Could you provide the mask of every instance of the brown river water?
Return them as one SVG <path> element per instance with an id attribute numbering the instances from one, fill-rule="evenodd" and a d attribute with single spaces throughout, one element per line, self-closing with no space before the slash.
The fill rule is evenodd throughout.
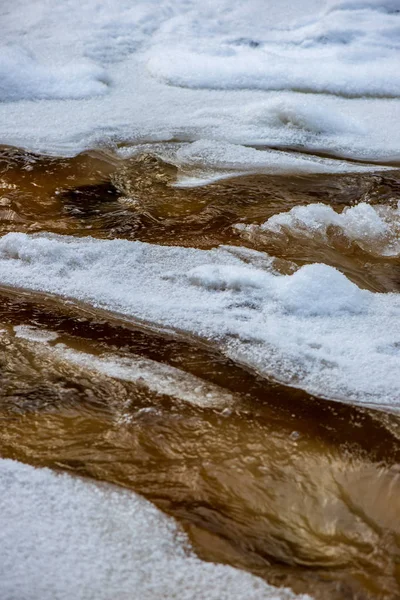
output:
<path id="1" fill-rule="evenodd" d="M 400 416 L 324 400 L 263 379 L 191 336 L 167 334 L 88 306 L 22 290 L 0 288 L 0 456 L 71 472 L 121 485 L 139 492 L 184 525 L 200 558 L 234 565 L 257 574 L 276 585 L 284 585 L 321 599 L 400 598 Z M 0 233 L 45 231 L 80 236 L 133 239 L 160 244 L 210 248 L 219 244 L 244 245 L 276 256 L 283 272 L 291 272 L 301 264 L 322 261 L 338 268 L 361 287 L 376 291 L 400 291 L 400 260 L 359 246 L 335 230 L 329 231 L 329 243 L 321 244 L 311 238 L 239 235 L 234 223 L 262 223 L 273 214 L 319 201 L 339 209 L 362 201 L 375 205 L 396 206 L 400 192 L 400 176 L 397 170 L 371 174 L 288 177 L 249 175 L 190 189 L 173 187 L 177 169 L 147 154 L 125 161 L 108 152 L 90 152 L 71 159 L 41 158 L 5 147 L 0 151 Z M 178 398 L 171 387 L 160 391 L 149 386 L 145 380 L 125 381 L 97 372 L 85 364 L 66 362 L 55 350 L 53 341 L 43 345 L 15 334 L 21 324 L 51 330 L 66 347 L 95 356 L 113 354 L 127 360 L 133 357 L 175 368 L 188 375 L 188 386 L 199 385 L 206 395 L 221 397 L 218 406 L 197 406 Z"/>

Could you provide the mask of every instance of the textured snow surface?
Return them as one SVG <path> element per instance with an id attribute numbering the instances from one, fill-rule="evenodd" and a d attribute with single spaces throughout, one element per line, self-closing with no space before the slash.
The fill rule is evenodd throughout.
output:
<path id="1" fill-rule="evenodd" d="M 83 98 L 105 93 L 107 88 L 105 81 L 106 77 L 104 71 L 99 67 L 84 61 L 66 66 L 44 65 L 39 63 L 35 57 L 22 49 L 6 46 L 1 48 L 0 61 L 0 101 L 5 102 L 26 99 L 32 99 Z"/>
<path id="2" fill-rule="evenodd" d="M 142 320 L 163 328 L 188 332 L 210 340 L 234 358 L 278 380 L 326 397 L 396 409 L 400 406 L 400 295 L 375 293 L 360 289 L 337 270 L 324 264 L 306 265 L 292 275 L 280 275 L 273 270 L 273 260 L 265 254 L 229 247 L 205 251 L 188 248 L 166 247 L 122 240 L 75 239 L 67 237 L 11 233 L 0 239 L 0 283 L 54 294 L 64 298 L 71 298 Z"/>
<path id="3" fill-rule="evenodd" d="M 370 160 L 394 160 L 400 157 L 400 125 L 399 114 L 400 78 L 398 66 L 400 15 L 397 3 L 383 0 L 359 2 L 304 0 L 300 1 L 228 0 L 198 2 L 194 0 L 104 0 L 66 0 L 56 3 L 45 0 L 15 0 L 0 7 L 2 34 L 0 45 L 0 142 L 57 154 L 74 154 L 86 148 L 120 141 L 131 142 L 210 139 L 238 144 L 290 147 Z"/>
<path id="4" fill-rule="evenodd" d="M 162 32 L 160 48 L 156 45 L 149 63 L 150 70 L 174 84 L 193 87 L 283 89 L 350 95 L 398 96 L 400 92 L 400 76 L 398 72 L 398 54 L 400 46 L 400 18 L 399 5 L 391 1 L 379 0 L 375 2 L 344 2 L 340 0 L 326 4 L 312 14 L 280 26 L 271 23 L 267 6 L 261 1 L 251 2 L 251 13 L 247 5 L 236 3 L 223 3 L 225 9 L 217 21 L 207 1 L 187 16 L 177 19 Z"/>
<path id="5" fill-rule="evenodd" d="M 389 206 L 374 206 L 364 203 L 360 203 L 352 207 L 345 208 L 341 213 L 337 213 L 332 207 L 319 203 L 303 206 L 297 206 L 285 213 L 279 213 L 270 217 L 263 225 L 249 225 L 239 224 L 234 227 L 238 230 L 247 233 L 267 234 L 271 233 L 289 235 L 299 238 L 309 238 L 319 242 L 327 243 L 332 236 L 340 234 L 351 242 L 355 242 L 366 252 L 380 256 L 395 257 L 400 256 L 400 204 L 396 209 Z"/>
<path id="6" fill-rule="evenodd" d="M 138 495 L 106 484 L 98 484 L 44 469 L 37 469 L 14 461 L 0 459 L 0 593 L 2 600 L 117 600 L 163 600 L 167 598 L 183 600 L 244 600 L 290 600 L 296 598 L 307 600 L 308 596 L 296 596 L 289 591 L 271 587 L 258 578 L 230 567 L 203 562 L 195 557 L 184 534 L 172 520 Z"/>

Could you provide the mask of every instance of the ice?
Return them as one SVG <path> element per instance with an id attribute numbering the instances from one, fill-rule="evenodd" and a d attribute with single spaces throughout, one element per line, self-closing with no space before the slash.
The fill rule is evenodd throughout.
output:
<path id="1" fill-rule="evenodd" d="M 69 348 L 63 344 L 57 344 L 52 349 L 52 354 L 60 359 L 92 371 L 98 372 L 107 376 L 136 384 L 158 394 L 167 395 L 184 402 L 200 407 L 223 408 L 232 407 L 235 402 L 234 396 L 225 390 L 216 385 L 210 384 L 191 374 L 169 365 L 138 356 L 131 355 L 127 357 L 109 354 L 98 356 Z"/>
<path id="2" fill-rule="evenodd" d="M 132 147 L 124 147 L 118 150 L 118 155 L 125 159 L 145 153 L 151 154 L 178 168 L 176 187 L 193 187 L 207 184 L 234 176 L 254 174 L 282 175 L 287 174 L 295 175 L 320 173 L 325 174 L 366 173 L 377 170 L 376 165 L 368 164 L 352 163 L 348 161 L 318 157 L 300 153 L 287 152 L 280 150 L 267 150 L 245 147 L 241 145 L 221 141 L 204 139 L 190 143 L 142 144 Z M 380 167 L 383 172 L 391 167 Z"/>
<path id="3" fill-rule="evenodd" d="M 270 217 L 263 225 L 249 225 L 239 224 L 234 227 L 239 231 L 251 235 L 276 234 L 289 235 L 299 238 L 307 238 L 326 243 L 334 242 L 335 235 L 339 233 L 351 242 L 355 242 L 366 252 L 377 256 L 398 257 L 400 253 L 400 206 L 394 208 L 384 205 L 373 206 L 362 202 L 352 207 L 345 207 L 341 213 L 337 213 L 332 207 L 319 203 L 302 206 L 297 206 L 285 213 L 279 213 Z"/>
<path id="4" fill-rule="evenodd" d="M 167 364 L 132 354 L 128 356 L 116 354 L 109 352 L 98 355 L 76 350 L 64 343 L 48 344 L 58 339 L 60 334 L 50 330 L 30 325 L 21 324 L 13 327 L 15 337 L 35 343 L 29 347 L 35 354 L 39 353 L 46 360 L 55 360 L 65 362 L 111 377 L 136 384 L 157 394 L 170 396 L 175 399 L 197 406 L 222 409 L 228 407 L 232 408 L 236 401 L 234 396 L 219 386 L 206 382 L 202 379 L 182 370 Z"/>
<path id="5" fill-rule="evenodd" d="M 10 460 L 0 459 L 0 593 L 2 600 L 37 598 L 41 600 L 130 600 L 137 598 L 144 600 L 161 600 L 167 598 L 183 600 L 201 600 L 206 597 L 210 600 L 290 600 L 295 598 L 310 600 L 308 596 L 297 596 L 288 590 L 275 588 L 254 576 L 230 567 L 200 561 L 194 554 L 184 533 L 173 521 L 144 499 L 134 493 L 110 485 L 86 481 L 66 474 L 57 474 L 47 469 L 38 469 Z"/>
<path id="6" fill-rule="evenodd" d="M 198 2 L 193 0 L 129 1 L 66 0 L 56 4 L 43 0 L 16 0 L 1 6 L 2 39 L 0 53 L 0 142 L 46 153 L 73 155 L 87 148 L 174 140 L 195 141 L 203 139 L 245 146 L 267 146 L 328 154 L 342 157 L 386 162 L 400 160 L 399 94 L 400 82 L 398 64 L 400 16 L 391 2 L 277 2 L 227 0 Z M 276 163 L 281 158 L 283 173 L 288 160 L 284 155 L 275 155 Z"/>
<path id="7" fill-rule="evenodd" d="M 13 327 L 16 337 L 36 342 L 45 343 L 52 341 L 58 338 L 58 334 L 55 332 L 39 328 L 34 326 L 28 325 L 18 325 Z"/>
<path id="8" fill-rule="evenodd" d="M 336 269 L 322 264 L 305 265 L 292 275 L 281 275 L 274 270 L 269 256 L 254 251 L 245 256 L 240 248 L 222 247 L 207 251 L 118 240 L 78 239 L 60 236 L 11 233 L 0 239 L 0 284 L 53 294 L 126 315 L 167 331 L 189 332 L 217 346 L 228 355 L 267 376 L 324 397 L 394 410 L 400 408 L 400 296 L 396 294 L 373 293 L 359 288 Z"/>

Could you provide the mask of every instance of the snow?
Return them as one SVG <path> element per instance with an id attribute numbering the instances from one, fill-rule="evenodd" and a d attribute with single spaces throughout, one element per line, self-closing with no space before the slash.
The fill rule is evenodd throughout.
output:
<path id="1" fill-rule="evenodd" d="M 399 96 L 400 80 L 397 67 L 400 42 L 400 13 L 393 9 L 393 3 L 382 0 L 377 2 L 332 2 L 329 8 L 303 18 L 285 27 L 271 26 L 265 8 L 256 13 L 252 4 L 252 18 L 247 21 L 242 17 L 247 11 L 238 2 L 222 13 L 219 19 L 215 20 L 208 4 L 168 25 L 167 31 L 160 34 L 161 43 L 150 50 L 149 68 L 151 72 L 175 85 L 194 87 L 231 89 L 295 90 L 309 92 L 340 94 L 346 96 Z"/>
<path id="2" fill-rule="evenodd" d="M 376 256 L 395 257 L 400 256 L 400 205 L 395 208 L 384 205 L 375 206 L 362 202 L 354 206 L 344 208 L 341 213 L 337 213 L 332 207 L 319 203 L 302 206 L 297 206 L 286 212 L 275 214 L 261 225 L 250 225 L 238 224 L 234 226 L 238 231 L 247 234 L 269 235 L 274 234 L 290 235 L 299 238 L 306 238 L 325 243 L 333 242 L 335 236 L 339 233 L 349 241 L 354 242 L 366 252 Z"/>
<path id="3" fill-rule="evenodd" d="M 63 236 L 10 233 L 0 239 L 0 284 L 49 293 L 120 313 L 162 329 L 191 333 L 217 346 L 228 355 L 267 376 L 323 397 L 393 410 L 400 408 L 400 319 L 400 297 L 396 294 L 373 293 L 359 288 L 336 269 L 323 264 L 306 265 L 291 275 L 281 275 L 274 270 L 274 261 L 267 255 L 254 251 L 243 254 L 240 248 L 224 247 L 206 251 L 189 248 L 167 247 L 123 240 L 77 239 Z"/>
<path id="4" fill-rule="evenodd" d="M 390 2 L 321 2 L 314 0 L 269 2 L 228 0 L 196 2 L 192 0 L 130 1 L 66 0 L 55 5 L 47 0 L 16 0 L 1 6 L 2 39 L 0 53 L 0 142 L 46 153 L 72 155 L 89 148 L 125 143 L 209 140 L 247 146 L 269 146 L 324 153 L 342 157 L 385 162 L 400 160 L 399 97 L 400 85 L 398 62 L 400 15 Z M 274 160 L 282 159 L 282 172 L 287 158 L 277 155 Z"/>
<path id="5" fill-rule="evenodd" d="M 46 600 L 130 600 L 137 598 L 144 600 L 161 600 L 167 598 L 183 600 L 200 600 L 206 597 L 210 600 L 295 600 L 310 600 L 308 596 L 296 596 L 288 590 L 274 588 L 258 578 L 230 567 L 201 561 L 195 556 L 183 531 L 169 518 L 148 502 L 134 493 L 110 485 L 91 482 L 65 474 L 57 474 L 47 469 L 38 469 L 10 460 L 0 459 L 0 592 L 2 600 L 26 600 L 31 597 Z"/>
<path id="6" fill-rule="evenodd" d="M 0 101 L 3 102 L 27 99 L 84 98 L 106 93 L 107 89 L 107 78 L 103 70 L 99 67 L 84 61 L 66 66 L 57 67 L 53 66 L 45 67 L 22 49 L 5 46 L 1 48 L 0 61 Z"/>
<path id="7" fill-rule="evenodd" d="M 196 185 L 241 173 L 291 174 L 363 172 L 368 170 L 385 165 L 400 161 L 400 7 L 399 0 L 249 0 L 245 3 L 234 0 L 84 0 L 15 0 L 0 5 L 0 143 L 48 154 L 71 156 L 87 149 L 107 147 L 126 157 L 147 148 L 179 167 L 178 185 Z M 0 284 L 47 293 L 125 315 L 156 328 L 195 335 L 262 375 L 326 398 L 390 410 L 400 409 L 400 295 L 373 293 L 359 288 L 336 269 L 323 264 L 305 265 L 290 276 L 276 272 L 271 256 L 226 246 L 207 251 L 151 245 L 138 242 L 13 233 L 0 238 Z M 3 600 L 38 598 L 42 600 L 187 599 L 290 599 L 296 596 L 229 567 L 204 563 L 195 557 L 180 527 L 150 504 L 133 493 L 0 459 L 0 595 Z M 273 216 L 263 225 L 239 225 L 239 230 L 267 235 L 311 236 L 328 243 L 337 232 L 373 255 L 399 257 L 399 208 L 360 204 L 340 212 L 316 203 Z M 232 396 L 174 368 L 138 357 L 94 356 L 58 345 L 56 334 L 29 326 L 16 326 L 15 334 L 62 360 L 202 406 L 231 405 Z"/>

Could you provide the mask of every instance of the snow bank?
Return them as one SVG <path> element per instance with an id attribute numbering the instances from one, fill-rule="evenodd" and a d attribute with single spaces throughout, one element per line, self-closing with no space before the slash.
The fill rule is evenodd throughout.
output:
<path id="1" fill-rule="evenodd" d="M 296 596 L 287 590 L 274 588 L 256 577 L 229 567 L 200 561 L 193 553 L 184 534 L 172 520 L 138 495 L 106 484 L 98 484 L 44 469 L 37 469 L 14 461 L 0 459 L 0 593 L 3 600 L 38 598 L 42 600 L 126 600 L 136 598 L 143 600 L 159 600 L 167 598 L 185 600 L 200 600 L 206 597 L 211 600 L 290 600 L 296 598 L 307 600 L 308 596 Z"/>
<path id="2" fill-rule="evenodd" d="M 394 409 L 400 407 L 400 296 L 395 294 L 379 294 L 360 289 L 334 268 L 321 264 L 304 266 L 292 275 L 280 275 L 272 270 L 271 259 L 261 253 L 253 252 L 241 257 L 240 249 L 226 247 L 205 251 L 188 248 L 164 247 L 122 240 L 77 239 L 59 236 L 33 235 L 11 233 L 0 239 L 0 284 L 57 294 L 63 298 L 71 298 L 146 321 L 157 327 L 193 333 L 216 344 L 230 356 L 273 378 L 324 397 Z"/>
<path id="3" fill-rule="evenodd" d="M 107 89 L 107 76 L 102 68 L 88 61 L 84 61 L 59 67 L 42 65 L 26 52 L 21 49 L 9 47 L 0 47 L 0 102 L 13 101 L 27 99 L 53 99 L 62 98 L 71 99 L 91 97 L 106 93 Z"/>
<path id="4" fill-rule="evenodd" d="M 350 2 L 322 3 L 316 0 L 293 2 L 278 0 L 266 4 L 261 0 L 227 0 L 198 2 L 194 0 L 137 1 L 123 0 L 88 1 L 66 0 L 55 5 L 44 0 L 16 0 L 0 7 L 2 34 L 0 56 L 0 142 L 49 153 L 71 155 L 88 148 L 106 144 L 208 139 L 246 145 L 264 145 L 330 153 L 344 157 L 386 161 L 398 160 L 400 156 L 399 94 L 400 82 L 398 60 L 400 16 L 389 2 Z"/>
<path id="5" fill-rule="evenodd" d="M 396 209 L 389 206 L 374 206 L 364 203 L 360 203 L 352 207 L 345 208 L 341 213 L 337 213 L 332 207 L 319 203 L 303 206 L 296 206 L 287 212 L 274 215 L 261 225 L 249 225 L 239 224 L 235 226 L 237 230 L 246 234 L 278 234 L 309 238 L 326 243 L 333 242 L 339 233 L 349 241 L 357 243 L 364 251 L 379 256 L 396 257 L 400 256 L 400 204 Z"/>
<path id="6" fill-rule="evenodd" d="M 148 66 L 151 72 L 175 85 L 195 87 L 234 89 L 242 88 L 270 90 L 292 90 L 308 92 L 323 92 L 351 96 L 400 96 L 400 78 L 397 67 L 400 42 L 400 12 L 393 8 L 394 3 L 382 1 L 373 2 L 334 2 L 329 9 L 318 12 L 286 27 L 273 27 L 265 17 L 266 9 L 257 12 L 252 4 L 253 18 L 243 21 L 243 7 L 236 3 L 224 10 L 217 21 L 208 4 L 169 25 L 167 33 L 161 37 L 162 43 L 151 50 Z"/>

